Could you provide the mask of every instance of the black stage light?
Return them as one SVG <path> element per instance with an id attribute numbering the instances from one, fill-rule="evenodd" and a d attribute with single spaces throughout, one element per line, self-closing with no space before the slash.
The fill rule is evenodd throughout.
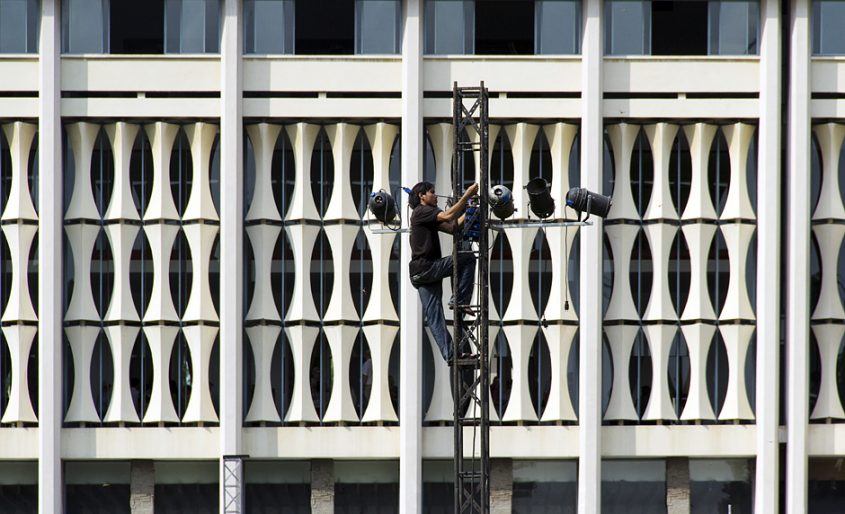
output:
<path id="1" fill-rule="evenodd" d="M 490 207 L 494 215 L 503 220 L 513 215 L 515 210 L 512 193 L 510 189 L 502 185 L 495 185 L 489 190 L 488 200 Z"/>
<path id="2" fill-rule="evenodd" d="M 531 180 L 527 183 L 526 188 L 529 198 L 529 206 L 532 212 L 541 219 L 547 218 L 553 214 L 555 209 L 555 203 L 550 193 L 550 183 L 540 176 Z"/>
<path id="3" fill-rule="evenodd" d="M 584 220 L 585 222 L 591 214 L 604 218 L 608 215 L 613 201 L 610 197 L 594 193 L 584 188 L 571 188 L 566 196 L 566 204 L 571 207 L 579 213 L 579 221 L 582 212 L 586 212 L 587 216 Z"/>
<path id="4" fill-rule="evenodd" d="M 368 204 L 369 210 L 377 220 L 385 224 L 390 223 L 395 218 L 397 213 L 395 201 L 391 195 L 383 190 L 371 192 Z"/>

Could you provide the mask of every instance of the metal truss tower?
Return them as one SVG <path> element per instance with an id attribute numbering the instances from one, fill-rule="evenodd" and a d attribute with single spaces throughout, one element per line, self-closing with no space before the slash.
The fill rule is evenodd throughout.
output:
<path id="1" fill-rule="evenodd" d="M 467 186 L 477 181 L 479 185 L 478 201 L 468 207 L 463 229 L 454 232 L 452 289 L 455 298 L 453 352 L 455 359 L 451 371 L 454 406 L 454 513 L 459 514 L 488 514 L 490 509 L 489 402 L 488 294 L 489 284 L 488 203 L 489 143 L 488 92 L 482 81 L 479 87 L 459 87 L 455 82 L 453 90 L 454 155 L 452 173 L 454 197 L 459 198 Z M 457 304 L 460 257 L 471 254 L 476 265 L 475 292 L 469 304 Z M 479 152 L 477 176 L 464 176 L 465 162 L 475 158 L 474 152 Z M 467 129 L 474 130 L 477 137 L 473 140 L 467 136 Z"/>
<path id="2" fill-rule="evenodd" d="M 240 455 L 226 455 L 222 457 L 223 465 L 223 512 L 226 514 L 241 514 L 245 512 L 244 458 L 248 456 Z"/>

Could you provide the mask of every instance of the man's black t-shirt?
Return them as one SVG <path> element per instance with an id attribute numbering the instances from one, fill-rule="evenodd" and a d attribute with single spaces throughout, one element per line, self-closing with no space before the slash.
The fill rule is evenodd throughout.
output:
<path id="1" fill-rule="evenodd" d="M 409 271 L 412 276 L 427 270 L 434 261 L 441 258 L 441 251 L 439 239 L 437 232 L 441 224 L 437 222 L 437 216 L 442 210 L 435 206 L 421 204 L 413 209 L 410 220 L 410 235 L 411 259 L 409 266 Z"/>
<path id="2" fill-rule="evenodd" d="M 408 268 L 412 276 L 427 270 L 431 263 L 440 258 L 440 239 L 437 235 L 438 230 L 451 233 L 454 228 L 454 222 L 444 222 L 438 223 L 437 216 L 442 211 L 434 205 L 425 205 L 419 204 L 411 213 L 411 261 Z"/>

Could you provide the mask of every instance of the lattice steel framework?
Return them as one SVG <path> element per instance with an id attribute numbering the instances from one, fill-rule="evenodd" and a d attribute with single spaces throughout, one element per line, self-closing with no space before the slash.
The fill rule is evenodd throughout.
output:
<path id="1" fill-rule="evenodd" d="M 244 456 L 240 455 L 228 456 L 223 456 L 223 496 L 224 508 L 223 512 L 226 514 L 241 514 L 245 512 L 244 505 L 244 494 L 245 490 L 244 477 Z"/>
<path id="2" fill-rule="evenodd" d="M 489 252 L 487 222 L 488 206 L 488 142 L 489 138 L 488 93 L 482 81 L 479 87 L 453 87 L 454 155 L 452 173 L 452 181 L 455 199 L 461 197 L 464 181 L 462 175 L 465 157 L 473 158 L 473 152 L 479 152 L 477 180 L 479 184 L 479 199 L 474 211 L 469 208 L 463 230 L 455 231 L 453 249 L 453 288 L 455 303 L 453 353 L 456 357 L 452 369 L 452 383 L 454 403 L 454 462 L 455 484 L 454 499 L 455 513 L 489 513 L 489 441 L 488 302 Z M 460 255 L 471 253 L 477 262 L 474 299 L 465 305 L 457 304 L 457 298 Z M 474 141 L 469 141 L 461 135 L 470 127 L 479 135 Z M 468 448 L 464 447 L 465 428 L 472 429 L 472 445 Z M 473 102 L 468 107 L 465 102 Z"/>

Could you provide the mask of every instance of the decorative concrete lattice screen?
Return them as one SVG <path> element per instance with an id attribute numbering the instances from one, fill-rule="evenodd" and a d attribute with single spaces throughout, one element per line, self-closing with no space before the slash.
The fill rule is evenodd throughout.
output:
<path id="1" fill-rule="evenodd" d="M 33 387 L 37 378 L 37 349 L 34 344 L 37 331 L 37 268 L 38 254 L 36 237 L 38 225 L 37 200 L 38 171 L 37 166 L 37 125 L 15 122 L 2 125 L 0 137 L 0 236 L 0 262 L 2 266 L 2 279 L 0 283 L 0 320 L 5 344 L 0 349 L 0 371 L 4 384 L 0 393 L 0 423 L 36 423 L 37 387 Z"/>
<path id="2" fill-rule="evenodd" d="M 216 249 L 218 232 L 216 126 L 203 123 L 138 125 L 77 123 L 66 126 L 66 333 L 69 344 L 66 422 L 216 423 L 215 403 L 218 275 Z M 396 192 L 398 184 L 398 127 L 390 124 L 257 124 L 245 126 L 245 423 L 321 423 L 396 422 L 399 247 L 397 234 L 367 230 L 366 195 L 375 188 Z M 608 422 L 752 420 L 754 327 L 756 194 L 756 127 L 743 123 L 678 125 L 659 123 L 648 125 L 623 124 L 607 126 L 605 176 L 615 204 L 606 222 L 605 291 L 605 418 Z M 577 422 L 578 270 L 578 229 L 507 228 L 496 236 L 491 254 L 491 286 L 492 416 L 502 422 Z M 552 220 L 562 220 L 565 191 L 579 184 L 578 127 L 567 123 L 539 124 L 491 125 L 491 180 L 512 187 L 517 208 L 515 222 L 531 217 L 524 186 L 535 175 L 549 179 L 558 206 Z M 427 153 L 438 192 L 448 194 L 451 181 L 451 125 L 439 123 L 427 125 Z M 453 409 L 447 365 L 436 357 L 424 411 L 426 422 L 450 421 Z M 480 163 L 470 162 L 464 177 L 471 180 Z M 443 252 L 451 250 L 450 237 L 443 235 Z M 836 329 L 816 322 L 813 332 Z M 822 237 L 827 245 L 843 238 Z M 817 224 L 816 232 L 837 224 Z M 452 292 L 444 282 L 444 302 Z M 21 166 L 21 151 L 11 153 Z M 23 124 L 5 129 L 23 131 Z"/>
<path id="3" fill-rule="evenodd" d="M 246 126 L 245 240 L 248 244 L 245 313 L 245 329 L 252 359 L 245 355 L 248 366 L 246 388 L 251 398 L 246 404 L 245 423 L 319 423 L 397 422 L 399 320 L 398 315 L 399 233 L 375 233 L 370 230 L 366 204 L 370 191 L 383 189 L 397 195 L 399 169 L 398 126 L 385 123 L 359 125 L 344 123 L 321 125 L 301 122 L 287 125 L 261 123 Z M 373 220 L 373 228 L 383 228 Z"/>
<path id="4" fill-rule="evenodd" d="M 752 404 L 754 383 L 753 339 L 755 331 L 754 297 L 756 288 L 755 216 L 756 188 L 756 127 L 745 123 L 718 125 L 699 123 L 682 126 L 666 123 L 646 125 L 622 124 L 608 126 L 606 132 L 613 155 L 613 206 L 604 228 L 612 257 L 613 288 L 605 315 L 605 331 L 612 358 L 612 389 L 604 416 L 606 421 L 716 421 L 753 420 Z"/>
<path id="5" fill-rule="evenodd" d="M 220 367 L 211 362 L 218 334 L 217 298 L 219 294 L 217 245 L 219 224 L 216 202 L 219 167 L 216 125 L 201 122 L 182 125 L 159 122 L 143 125 L 120 122 L 104 126 L 83 122 L 65 125 L 65 332 L 69 349 L 66 353 L 66 388 L 66 423 L 214 423 L 218 421 L 212 390 Z"/>
<path id="6" fill-rule="evenodd" d="M 842 396 L 845 391 L 845 380 L 841 379 L 844 364 L 842 339 L 845 334 L 845 311 L 843 307 L 845 262 L 841 244 L 845 236 L 845 208 L 843 204 L 843 176 L 844 168 L 842 146 L 845 135 L 845 125 L 838 123 L 827 123 L 814 126 L 812 179 L 813 187 L 811 266 L 811 333 L 810 408 L 810 420 L 845 419 L 842 403 Z"/>

